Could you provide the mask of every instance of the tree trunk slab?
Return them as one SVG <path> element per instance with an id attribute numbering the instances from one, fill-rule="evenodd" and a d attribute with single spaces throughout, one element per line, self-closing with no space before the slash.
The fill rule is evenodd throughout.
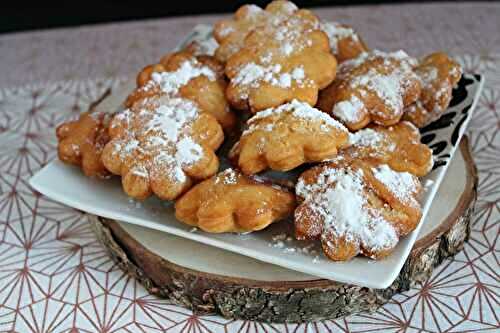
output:
<path id="1" fill-rule="evenodd" d="M 385 289 L 373 289 L 340 283 L 310 276 L 188 240 L 140 227 L 91 215 L 91 222 L 98 238 L 121 268 L 140 282 L 151 293 L 167 299 L 174 304 L 186 307 L 198 314 L 218 314 L 228 318 L 274 322 L 302 322 L 336 318 L 363 311 L 373 311 L 386 302 L 396 293 L 408 290 L 411 286 L 427 279 L 435 267 L 461 250 L 470 233 L 470 221 L 476 197 L 477 181 L 476 169 L 471 156 L 467 138 L 464 136 L 454 157 L 422 228 L 420 235 L 398 277 L 390 287 Z"/>

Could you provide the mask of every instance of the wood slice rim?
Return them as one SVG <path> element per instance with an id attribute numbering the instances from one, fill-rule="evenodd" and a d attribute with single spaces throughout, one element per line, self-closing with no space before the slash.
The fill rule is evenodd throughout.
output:
<path id="1" fill-rule="evenodd" d="M 476 168 L 471 155 L 467 137 L 464 136 L 459 144 L 466 166 L 466 183 L 457 205 L 440 226 L 416 242 L 398 277 L 391 286 L 385 289 L 373 289 L 340 283 L 324 279 L 301 281 L 262 281 L 226 276 L 198 271 L 177 265 L 149 251 L 131 236 L 115 221 L 91 215 L 90 220 L 98 238 L 121 268 L 140 282 L 151 293 L 167 299 L 174 304 L 185 306 L 198 314 L 212 314 L 216 313 L 228 318 L 274 322 L 302 322 L 336 318 L 361 311 L 372 311 L 389 300 L 396 293 L 407 290 L 413 285 L 423 281 L 429 277 L 434 267 L 438 266 L 444 259 L 452 256 L 461 250 L 470 233 L 470 218 L 476 198 L 478 178 Z"/>

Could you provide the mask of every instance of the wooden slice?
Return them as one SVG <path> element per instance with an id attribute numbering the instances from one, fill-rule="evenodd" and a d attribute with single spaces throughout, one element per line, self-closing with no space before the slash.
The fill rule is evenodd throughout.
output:
<path id="1" fill-rule="evenodd" d="M 199 314 L 219 314 L 225 317 L 273 322 L 301 322 L 335 318 L 362 311 L 371 311 L 387 301 L 396 293 L 407 290 L 412 285 L 428 278 L 434 268 L 444 260 L 461 250 L 470 233 L 470 219 L 476 197 L 477 177 L 467 139 L 464 137 L 456 154 L 421 230 L 421 234 L 398 277 L 388 289 L 372 289 L 343 284 L 310 276 L 171 235 L 133 225 L 92 216 L 91 220 L 97 236 L 121 268 L 140 281 L 151 293 L 188 308 Z"/>

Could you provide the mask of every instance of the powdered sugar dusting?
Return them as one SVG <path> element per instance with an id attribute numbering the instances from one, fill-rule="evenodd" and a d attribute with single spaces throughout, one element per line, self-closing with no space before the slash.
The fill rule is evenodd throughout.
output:
<path id="1" fill-rule="evenodd" d="M 163 171 L 170 170 L 166 176 L 183 183 L 186 178 L 182 168 L 198 161 L 202 158 L 204 153 L 202 147 L 191 138 L 191 126 L 199 115 L 199 111 L 196 105 L 189 100 L 181 98 L 172 98 L 168 96 L 145 100 L 135 106 L 133 111 L 122 112 L 119 117 L 120 121 L 129 125 L 123 138 L 115 142 L 115 149 L 122 160 L 133 156 L 135 161 L 139 156 L 153 156 L 149 159 L 142 160 L 143 164 L 136 164 L 132 170 L 133 174 L 140 177 L 148 178 L 150 168 L 158 168 Z"/>
<path id="2" fill-rule="evenodd" d="M 298 81 L 302 80 L 305 78 L 305 74 L 304 70 L 302 66 L 298 66 L 300 67 L 295 67 L 292 71 L 292 78 Z"/>
<path id="3" fill-rule="evenodd" d="M 146 178 L 147 178 L 149 174 L 147 170 L 144 166 L 139 165 L 135 165 L 131 170 L 132 174 L 133 174 L 139 177 Z"/>
<path id="4" fill-rule="evenodd" d="M 188 165 L 193 163 L 199 160 L 203 157 L 203 150 L 201 146 L 195 142 L 193 140 L 191 137 L 185 137 L 177 142 L 177 150 L 175 155 L 175 159 L 182 165 Z"/>
<path id="5" fill-rule="evenodd" d="M 363 114 L 363 110 L 366 110 L 364 104 L 356 95 L 352 95 L 350 99 L 334 104 L 332 111 L 332 114 L 337 117 L 344 122 L 358 122 L 362 120 Z"/>
<path id="6" fill-rule="evenodd" d="M 122 154 L 129 154 L 138 148 L 139 143 L 140 142 L 134 139 L 133 140 L 129 140 L 123 147 L 120 147 L 121 149 Z"/>
<path id="7" fill-rule="evenodd" d="M 171 141 L 177 141 L 180 132 L 187 122 L 193 119 L 197 114 L 197 108 L 191 103 L 186 100 L 176 99 L 168 100 L 168 103 L 159 106 L 152 115 L 153 115 L 146 124 L 145 134 L 151 131 L 161 131 L 162 136 Z M 181 107 L 186 112 L 178 112 L 177 108 Z M 158 136 L 153 136 L 152 139 L 162 139 Z"/>
<path id="8" fill-rule="evenodd" d="M 166 139 L 173 142 L 177 142 L 182 134 L 186 126 L 190 124 L 199 113 L 196 104 L 195 104 L 189 100 L 180 98 L 161 98 L 158 106 L 153 112 L 147 111 L 143 113 L 135 114 L 147 119 L 142 130 L 147 136 L 153 132 L 159 134 L 153 137 Z"/>
<path id="9" fill-rule="evenodd" d="M 214 81 L 217 77 L 214 71 L 209 67 L 201 64 L 194 58 L 183 61 L 177 70 L 169 72 L 155 72 L 151 73 L 151 79 L 139 90 L 148 91 L 158 86 L 162 92 L 171 96 L 177 96 L 180 88 L 188 83 L 192 79 L 202 75 L 208 78 L 209 80 Z"/>
<path id="10" fill-rule="evenodd" d="M 242 134 L 245 135 L 257 130 L 271 130 L 274 128 L 269 126 L 269 124 L 261 124 L 257 121 L 284 113 L 289 113 L 294 116 L 294 117 L 307 122 L 316 121 L 322 122 L 321 130 L 328 131 L 334 128 L 343 131 L 348 132 L 346 128 L 340 123 L 325 113 L 311 106 L 307 103 L 299 101 L 294 99 L 290 102 L 275 108 L 266 109 L 257 113 L 251 118 L 247 122 L 249 126 L 247 130 Z"/>
<path id="11" fill-rule="evenodd" d="M 298 9 L 292 2 L 279 2 L 279 8 L 275 2 L 272 10 L 264 10 L 258 6 L 251 4 L 243 6 L 238 12 L 238 17 L 233 20 L 228 22 L 228 24 L 218 29 L 217 34 L 223 39 L 233 38 L 234 42 L 225 45 L 230 54 L 234 54 L 238 52 L 244 44 L 243 41 L 245 38 L 251 31 L 263 29 L 272 30 L 279 26 L 289 18 Z M 283 52 L 293 52 L 294 49 L 291 43 L 283 46 Z"/>
<path id="12" fill-rule="evenodd" d="M 428 67 L 430 68 L 426 68 L 426 70 L 419 70 L 419 76 L 422 81 L 423 85 L 423 88 L 432 88 L 432 85 L 434 81 L 438 79 L 438 72 L 437 68 L 433 67 Z"/>
<path id="13" fill-rule="evenodd" d="M 413 107 L 412 111 L 410 107 L 410 113 L 413 113 L 417 111 L 425 113 L 436 113 L 429 118 L 437 118 L 448 104 L 437 101 L 449 101 L 451 89 L 452 88 L 451 83 L 448 79 L 443 78 L 439 76 L 439 69 L 435 66 L 426 66 L 418 67 L 416 71 L 422 83 L 422 89 L 425 93 L 421 93 L 421 100 L 417 101 L 418 105 Z M 448 73 L 449 76 L 457 75 L 456 71 L 460 69 L 454 66 Z M 426 110 L 426 108 L 433 104 L 433 109 Z"/>
<path id="14" fill-rule="evenodd" d="M 153 159 L 149 167 L 154 169 L 155 168 L 159 170 L 167 170 L 169 171 L 164 173 L 164 176 L 172 180 L 179 182 L 185 182 L 187 178 L 182 168 L 181 164 L 175 159 L 171 151 L 158 151 L 157 155 Z"/>
<path id="15" fill-rule="evenodd" d="M 264 12 L 263 9 L 258 6 L 253 4 L 250 4 L 245 6 L 246 11 L 245 12 L 247 18 L 255 17 L 255 16 Z"/>
<path id="16" fill-rule="evenodd" d="M 287 19 L 270 26 L 264 31 L 271 39 L 280 45 L 279 50 L 280 53 L 285 56 L 289 56 L 298 52 L 311 45 L 312 41 L 306 35 L 314 30 L 319 30 L 320 26 L 318 22 L 311 22 L 299 16 L 290 15 Z"/>
<path id="17" fill-rule="evenodd" d="M 320 26 L 322 31 L 324 31 L 328 36 L 332 53 L 337 54 L 338 52 L 338 44 L 340 40 L 347 38 L 351 38 L 355 42 L 359 41 L 359 38 L 352 28 L 344 26 L 339 23 L 335 22 L 322 22 Z"/>
<path id="18" fill-rule="evenodd" d="M 304 204 L 311 208 L 323 223 L 323 237 L 328 233 L 332 233 L 337 237 L 341 237 L 368 250 L 381 250 L 394 247 L 397 243 L 399 238 L 395 228 L 375 209 L 370 207 L 366 198 L 363 171 L 346 168 L 342 170 L 333 168 L 325 168 L 321 174 L 317 176 L 317 181 L 312 184 L 306 184 L 301 178 L 296 187 L 296 193 L 304 199 Z"/>
<path id="19" fill-rule="evenodd" d="M 247 88 L 258 88 L 263 82 L 281 88 L 290 88 L 293 84 L 302 87 L 313 83 L 305 78 L 305 74 L 302 67 L 296 67 L 291 72 L 283 71 L 281 64 L 261 65 L 252 62 L 246 64 L 240 68 L 237 75 L 232 80 L 233 83 Z M 263 63 L 268 61 L 263 59 Z"/>
<path id="20" fill-rule="evenodd" d="M 366 75 L 354 79 L 351 84 L 354 87 L 364 87 L 369 90 L 374 91 L 378 97 L 384 101 L 393 110 L 402 110 L 403 106 L 402 91 L 402 82 L 400 73 L 396 71 L 390 74 L 381 74 L 374 70 L 369 70 Z"/>
<path id="21" fill-rule="evenodd" d="M 369 147 L 376 147 L 385 140 L 385 134 L 381 133 L 369 128 L 365 128 L 349 135 L 349 141 L 350 145 Z"/>
<path id="22" fill-rule="evenodd" d="M 303 67 L 290 68 L 286 65 L 294 63 L 293 58 L 305 49 L 313 46 L 312 32 L 319 30 L 319 22 L 313 15 L 296 15 L 297 7 L 291 3 L 285 2 L 273 2 L 259 17 L 258 22 L 247 22 L 252 32 L 251 38 L 245 39 L 245 43 L 240 43 L 239 48 L 243 47 L 256 56 L 250 61 L 246 58 L 246 62 L 234 64 L 240 68 L 231 68 L 234 75 L 230 77 L 232 85 L 238 86 L 238 96 L 242 99 L 248 99 L 251 90 L 258 89 L 264 84 L 286 89 L 298 87 L 307 87 L 316 88 L 316 82 L 309 78 Z M 249 27 L 243 26 L 243 30 Z"/>
<path id="23" fill-rule="evenodd" d="M 416 65 L 416 60 L 410 57 L 402 50 L 390 53 L 375 50 L 370 52 L 363 53 L 356 58 L 343 62 L 339 67 L 338 79 L 346 81 L 350 89 L 357 90 L 362 97 L 369 93 L 374 94 L 383 101 L 384 105 L 391 110 L 394 115 L 402 114 L 404 105 L 403 100 L 403 93 L 407 87 L 410 80 L 419 80 L 412 68 Z M 361 99 L 356 96 L 352 95 L 349 100 L 341 101 L 333 106 L 332 113 L 345 122 L 359 122 L 362 118 L 365 111 L 376 112 L 376 110 L 368 110 Z M 372 61 L 382 61 L 377 63 L 377 67 L 370 68 L 362 74 L 355 74 L 351 75 L 353 69 Z M 383 117 L 384 113 L 379 115 Z"/>
<path id="24" fill-rule="evenodd" d="M 215 179 L 215 184 L 219 184 L 232 185 L 237 184 L 239 175 L 238 172 L 231 168 L 228 168 L 218 174 Z"/>
<path id="25" fill-rule="evenodd" d="M 294 49 L 293 45 L 291 43 L 287 42 L 286 42 L 282 45 L 281 49 L 282 53 L 288 56 L 289 55 L 291 55 Z"/>
<path id="26" fill-rule="evenodd" d="M 295 241 L 294 237 L 290 236 L 286 233 L 279 233 L 272 236 L 270 241 L 267 246 L 280 249 L 285 253 L 294 253 L 308 255 L 313 257 L 312 261 L 315 263 L 319 261 L 318 249 L 316 248 L 316 244 L 312 243 L 306 245 L 302 245 L 302 241 L 299 246 Z"/>
<path id="27" fill-rule="evenodd" d="M 219 45 L 213 36 L 209 38 L 201 38 L 195 41 L 194 48 L 194 54 L 197 55 L 207 55 L 212 56 L 216 53 L 215 52 Z"/>
<path id="28" fill-rule="evenodd" d="M 396 144 L 386 133 L 369 128 L 365 128 L 354 133 L 349 133 L 349 138 L 348 155 L 354 158 L 374 157 L 372 158 L 383 157 L 385 154 L 394 152 L 396 148 Z M 338 160 L 344 158 L 342 153 L 332 160 Z"/>
<path id="29" fill-rule="evenodd" d="M 372 169 L 375 178 L 385 185 L 395 197 L 405 204 L 417 207 L 418 203 L 414 197 L 414 194 L 418 192 L 418 179 L 414 176 L 407 172 L 399 172 L 393 171 L 388 165 L 384 164 Z"/>
<path id="30" fill-rule="evenodd" d="M 220 37 L 224 38 L 228 36 L 233 32 L 234 32 L 234 27 L 230 26 L 227 26 L 222 29 L 221 28 L 218 32 L 220 36 Z"/>
<path id="31" fill-rule="evenodd" d="M 288 14 L 292 14 L 294 12 L 298 10 L 298 8 L 294 3 L 290 1 L 287 1 L 282 3 L 281 7 L 284 12 Z"/>

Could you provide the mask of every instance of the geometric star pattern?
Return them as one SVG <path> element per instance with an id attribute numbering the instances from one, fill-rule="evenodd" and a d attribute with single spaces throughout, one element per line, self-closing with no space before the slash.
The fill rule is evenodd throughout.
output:
<path id="1" fill-rule="evenodd" d="M 18 63 L 26 68 L 24 82 L 12 87 L 0 86 L 0 332 L 284 332 L 463 332 L 478 331 L 491 332 L 500 330 L 500 70 L 500 41 L 476 37 L 474 33 L 478 28 L 471 25 L 467 31 L 470 44 L 462 45 L 463 50 L 477 49 L 479 53 L 457 55 L 466 72 L 486 73 L 486 85 L 468 130 L 474 158 L 479 172 L 478 198 L 474 214 L 471 236 L 463 251 L 436 268 L 429 279 L 408 291 L 394 296 L 392 300 L 373 313 L 362 313 L 335 320 L 302 324 L 273 324 L 225 319 L 217 316 L 197 316 L 187 309 L 169 304 L 165 301 L 149 294 L 137 281 L 123 273 L 97 241 L 88 223 L 86 214 L 48 199 L 30 188 L 27 182 L 32 175 L 55 157 L 54 127 L 63 120 L 74 118 L 107 88 L 116 85 L 120 80 L 108 78 L 120 72 L 120 66 L 147 63 L 150 56 L 157 57 L 161 44 L 154 24 L 145 24 L 140 33 L 131 31 L 132 48 L 144 48 L 146 53 L 139 55 L 126 54 L 121 65 L 118 57 L 105 57 L 111 50 L 102 50 L 104 41 L 97 35 L 79 57 L 91 57 L 98 54 L 109 70 L 97 76 L 90 67 L 76 68 L 70 65 L 76 54 L 60 54 L 67 40 L 58 32 L 52 56 L 62 59 L 57 76 L 53 68 L 44 68 L 36 55 L 44 46 L 35 33 L 18 38 L 32 44 L 33 52 L 19 56 Z M 386 30 L 379 38 L 380 45 L 393 46 L 390 42 L 401 38 Z M 432 29 L 424 18 L 421 26 L 414 26 L 411 19 L 404 23 L 396 22 L 408 29 Z M 101 79 L 72 79 L 70 73 L 86 71 Z M 383 5 L 367 25 L 377 26 L 377 18 L 391 11 Z M 346 21 L 359 19 L 355 10 L 346 15 Z M 111 49 L 121 47 L 115 38 L 106 45 Z M 452 41 L 464 43 L 449 29 Z M 0 38 L 0 53 L 4 54 L 2 45 L 10 40 Z M 415 45 L 418 50 L 424 41 L 415 38 Z M 446 29 L 445 23 L 437 23 L 440 29 Z M 445 41 L 437 34 L 436 43 Z M 142 41 L 145 32 L 150 37 Z"/>

